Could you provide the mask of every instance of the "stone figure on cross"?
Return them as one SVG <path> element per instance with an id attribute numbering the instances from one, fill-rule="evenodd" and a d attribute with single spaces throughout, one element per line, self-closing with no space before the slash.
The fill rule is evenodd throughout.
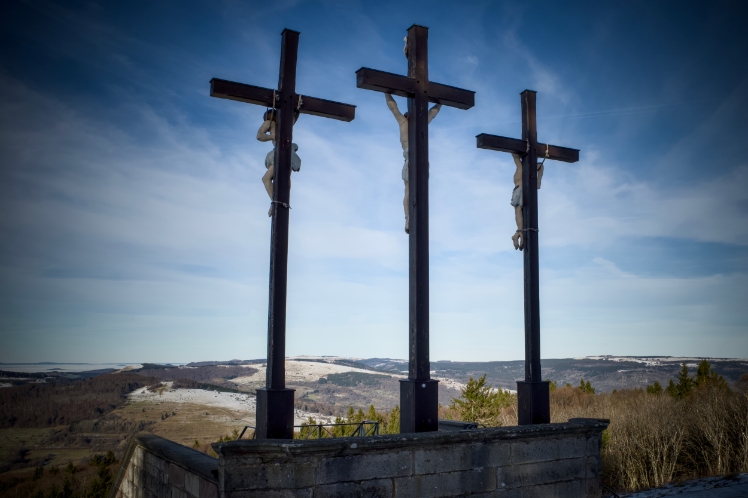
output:
<path id="1" fill-rule="evenodd" d="M 517 153 L 511 153 L 516 166 L 516 170 L 513 178 L 515 187 L 514 187 L 510 203 L 515 208 L 515 218 L 517 229 L 512 238 L 513 243 L 516 250 L 524 250 L 525 238 L 523 230 L 523 206 L 522 183 L 522 159 Z M 544 169 L 543 162 L 538 162 L 537 171 L 537 188 L 540 189 Z"/>
<path id="2" fill-rule="evenodd" d="M 409 162 L 408 155 L 409 151 L 408 142 L 408 112 L 402 114 L 399 110 L 397 104 L 390 93 L 385 93 L 387 105 L 393 114 L 399 125 L 400 131 L 400 141 L 403 149 L 404 165 L 402 171 L 402 176 L 405 186 L 405 190 L 403 204 L 405 216 L 405 232 L 409 234 L 409 195 L 408 170 Z M 436 104 L 428 111 L 428 123 L 430 123 L 437 114 L 441 108 L 441 104 Z"/>
<path id="3" fill-rule="evenodd" d="M 275 173 L 275 147 L 277 146 L 276 135 L 277 114 L 275 109 L 270 109 L 265 112 L 262 124 L 257 133 L 257 140 L 263 142 L 272 141 L 274 148 L 265 156 L 265 164 L 267 171 L 262 177 L 262 181 L 272 202 L 273 199 L 273 180 Z M 299 172 L 301 165 L 301 160 L 296 153 L 298 150 L 298 145 L 293 143 L 291 148 L 292 152 L 291 165 L 292 171 Z M 298 119 L 299 115 L 298 109 L 294 113 L 294 125 Z M 272 203 L 267 215 L 272 217 L 273 208 Z"/>

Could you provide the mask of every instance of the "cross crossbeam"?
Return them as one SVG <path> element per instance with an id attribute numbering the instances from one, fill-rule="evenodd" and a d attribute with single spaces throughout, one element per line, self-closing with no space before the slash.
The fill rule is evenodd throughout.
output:
<path id="1" fill-rule="evenodd" d="M 296 92 L 296 69 L 299 33 L 287 29 L 282 32 L 281 56 L 278 89 L 276 90 L 215 78 L 210 81 L 210 96 L 268 107 L 276 109 L 276 132 L 274 164 L 269 291 L 267 371 L 265 389 L 257 389 L 256 439 L 293 439 L 293 424 L 294 390 L 285 388 L 285 351 L 289 210 L 293 127 L 296 113 L 313 115 L 350 122 L 355 117 L 355 106 L 298 94 Z"/>
<path id="2" fill-rule="evenodd" d="M 485 134 L 481 134 L 476 137 L 478 148 L 524 155 L 528 152 L 528 141 L 521 140 L 505 137 Z M 545 157 L 551 160 L 556 160 L 569 163 L 577 162 L 579 159 L 579 150 L 575 149 L 540 143 L 536 143 L 535 152 L 538 157 Z"/>
<path id="3" fill-rule="evenodd" d="M 362 68 L 356 71 L 358 88 L 372 90 L 408 98 L 415 94 L 417 81 L 413 78 L 368 68 Z M 428 82 L 428 101 L 465 110 L 474 106 L 474 98 L 475 92 L 433 82 Z"/>
<path id="4" fill-rule="evenodd" d="M 404 76 L 362 67 L 357 72 L 357 87 L 401 96 L 408 99 L 408 163 L 409 279 L 409 379 L 401 381 L 400 403 L 401 411 L 401 433 L 438 431 L 438 382 L 430 378 L 429 342 L 429 222 L 428 217 L 429 201 L 428 182 L 429 178 L 428 145 L 428 103 L 432 102 L 461 109 L 468 109 L 474 106 L 474 92 L 429 81 L 428 74 L 428 28 L 414 25 L 408 29 L 407 44 L 408 75 Z"/>
<path id="5" fill-rule="evenodd" d="M 211 87 L 210 96 L 263 106 L 271 108 L 277 107 L 277 103 L 273 102 L 273 96 L 277 94 L 274 90 L 221 79 L 214 78 L 210 81 Z M 355 106 L 298 94 L 301 99 L 301 104 L 296 106 L 300 113 L 350 122 L 355 118 Z"/>
<path id="6" fill-rule="evenodd" d="M 538 173 L 537 161 L 538 157 L 572 163 L 579 160 L 579 150 L 540 143 L 537 140 L 536 109 L 536 92 L 526 89 L 521 95 L 522 117 L 522 140 L 485 134 L 480 134 L 476 138 L 478 148 L 512 153 L 522 156 L 522 227 L 524 270 L 525 369 L 525 381 L 518 381 L 518 421 L 520 425 L 544 423 L 550 423 L 549 383 L 542 380 L 540 358 L 539 280 L 538 235 L 538 207 L 537 203 Z"/>

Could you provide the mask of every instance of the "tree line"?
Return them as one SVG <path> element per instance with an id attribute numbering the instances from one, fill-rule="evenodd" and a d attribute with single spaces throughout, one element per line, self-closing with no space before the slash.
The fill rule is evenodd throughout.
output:
<path id="1" fill-rule="evenodd" d="M 45 427 L 67 425 L 77 421 L 98 418 L 123 404 L 126 399 L 126 395 L 134 390 L 154 383 L 156 378 L 127 373 L 103 374 L 86 380 L 67 381 L 61 380 L 43 384 L 28 384 L 0 389 L 0 428 Z"/>

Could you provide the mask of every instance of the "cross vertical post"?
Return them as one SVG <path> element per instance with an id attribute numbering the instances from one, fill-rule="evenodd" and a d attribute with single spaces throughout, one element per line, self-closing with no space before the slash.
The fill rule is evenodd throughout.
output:
<path id="1" fill-rule="evenodd" d="M 357 87 L 392 94 L 408 98 L 408 118 L 409 261 L 409 378 L 400 381 L 401 433 L 436 431 L 438 427 L 438 381 L 430 379 L 429 338 L 429 210 L 428 184 L 429 178 L 428 109 L 429 101 L 466 110 L 474 106 L 474 92 L 428 81 L 428 28 L 414 24 L 408 30 L 407 43 L 408 77 L 365 68 L 357 70 Z"/>
<path id="2" fill-rule="evenodd" d="M 269 107 L 277 110 L 276 139 L 274 166 L 270 255 L 266 388 L 257 390 L 256 428 L 254 436 L 258 439 L 293 439 L 294 390 L 285 387 L 285 358 L 288 244 L 292 147 L 292 139 L 295 114 L 307 114 L 346 121 L 354 120 L 355 106 L 296 94 L 296 69 L 299 35 L 296 31 L 285 29 L 282 33 L 282 42 L 278 90 L 273 90 L 215 78 L 211 80 L 211 96 Z"/>
<path id="3" fill-rule="evenodd" d="M 521 94 L 522 110 L 522 137 L 529 145 L 529 149 L 522 159 L 523 163 L 522 175 L 524 232 L 525 236 L 524 259 L 524 277 L 525 353 L 525 380 L 518 383 L 518 413 L 520 426 L 530 423 L 550 423 L 549 383 L 543 380 L 541 375 L 540 352 L 539 283 L 537 172 L 537 159 L 536 91 L 526 90 Z"/>
<path id="4" fill-rule="evenodd" d="M 290 189 L 294 101 L 296 81 L 296 69 L 299 33 L 285 29 L 282 34 L 282 44 L 278 87 L 277 140 L 275 151 L 275 171 L 273 187 L 274 212 L 271 223 L 271 243 L 269 287 L 266 388 L 257 390 L 256 407 L 256 438 L 270 438 L 293 439 L 293 418 L 294 390 L 285 388 L 285 358 L 286 324 L 288 244 L 289 215 Z"/>
<path id="5" fill-rule="evenodd" d="M 522 123 L 522 140 L 485 134 L 477 135 L 477 147 L 522 155 L 522 203 L 523 225 L 522 229 L 524 241 L 523 255 L 524 269 L 524 318 L 525 340 L 525 380 L 517 382 L 518 404 L 518 425 L 550 423 L 549 383 L 542 380 L 540 356 L 539 278 L 538 231 L 538 205 L 537 200 L 538 178 L 538 155 L 542 154 L 547 159 L 574 162 L 578 161 L 579 150 L 538 143 L 536 119 L 536 91 L 526 90 L 521 93 Z"/>
<path id="6" fill-rule="evenodd" d="M 420 26 L 413 26 L 408 31 L 408 77 L 414 79 L 415 86 L 413 95 L 408 101 L 409 164 L 416 167 L 409 167 L 409 217 L 410 221 L 409 242 L 409 379 L 401 382 L 401 432 L 433 431 L 438 429 L 438 381 L 430 379 L 429 334 L 429 193 L 428 92 L 428 29 Z"/>

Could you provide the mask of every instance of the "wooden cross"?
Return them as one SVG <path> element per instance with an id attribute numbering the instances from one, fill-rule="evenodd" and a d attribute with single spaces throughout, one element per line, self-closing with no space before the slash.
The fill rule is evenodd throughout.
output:
<path id="1" fill-rule="evenodd" d="M 428 103 L 433 102 L 461 109 L 468 109 L 474 106 L 474 92 L 432 82 L 428 79 L 428 28 L 413 24 L 408 30 L 407 43 L 408 77 L 367 68 L 357 70 L 357 84 L 359 88 L 389 93 L 408 98 L 409 224 L 409 375 L 407 380 L 401 380 L 401 433 L 433 431 L 438 430 L 438 382 L 430 378 L 429 343 L 429 252 L 428 195 L 429 164 L 428 159 Z"/>
<path id="2" fill-rule="evenodd" d="M 265 389 L 257 389 L 257 415 L 255 437 L 259 439 L 293 439 L 293 420 L 294 390 L 285 388 L 285 346 L 288 240 L 292 138 L 295 112 L 340 120 L 349 122 L 354 119 L 355 106 L 297 94 L 295 89 L 296 83 L 296 68 L 299 32 L 286 29 L 282 32 L 281 60 L 278 89 L 274 90 L 215 78 L 211 80 L 210 96 L 270 107 L 277 110 L 275 168 L 273 184 L 273 215 L 272 219 L 269 291 L 267 373 Z"/>
<path id="3" fill-rule="evenodd" d="M 540 358 L 539 283 L 537 191 L 538 157 L 572 163 L 579 160 L 579 150 L 538 143 L 536 123 L 536 91 L 526 90 L 521 93 L 522 119 L 522 140 L 485 134 L 477 135 L 477 147 L 522 155 L 522 192 L 524 252 L 524 306 L 525 328 L 525 381 L 518 381 L 518 421 L 520 425 L 550 423 L 549 388 L 548 382 L 542 380 Z"/>

